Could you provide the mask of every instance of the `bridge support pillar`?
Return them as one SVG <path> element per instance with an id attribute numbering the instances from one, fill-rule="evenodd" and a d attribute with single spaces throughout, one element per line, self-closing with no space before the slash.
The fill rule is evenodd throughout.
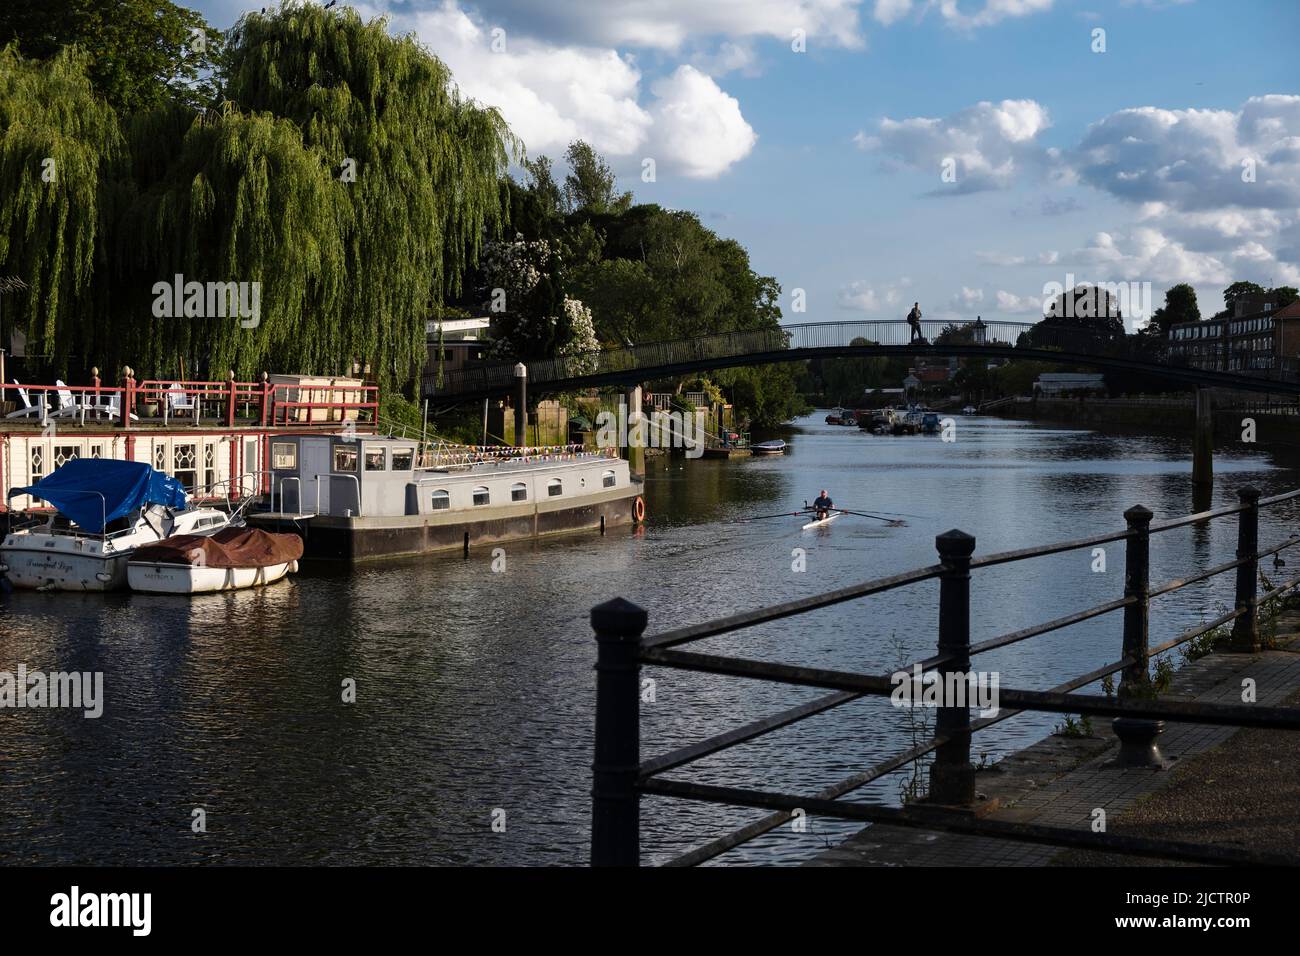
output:
<path id="1" fill-rule="evenodd" d="M 1213 481 L 1213 419 L 1211 397 L 1211 391 L 1207 388 L 1198 387 L 1196 393 L 1195 418 L 1195 432 L 1193 446 L 1193 485 L 1210 486 Z"/>
<path id="2" fill-rule="evenodd" d="M 526 444 L 527 412 L 527 367 L 522 363 L 517 363 L 514 368 L 515 385 L 514 404 L 514 445 L 518 447 Z"/>
<path id="3" fill-rule="evenodd" d="M 642 412 L 643 400 L 641 385 L 627 387 L 625 394 L 626 422 L 626 443 L 623 450 L 624 456 L 629 463 L 631 473 L 642 477 L 645 472 L 645 448 L 647 444 Z"/>

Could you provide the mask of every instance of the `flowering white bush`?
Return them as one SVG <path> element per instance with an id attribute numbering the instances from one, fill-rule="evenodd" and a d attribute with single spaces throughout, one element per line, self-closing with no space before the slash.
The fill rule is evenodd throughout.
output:
<path id="1" fill-rule="evenodd" d="M 564 303 L 564 309 L 572 331 L 572 338 L 559 351 L 559 355 L 572 356 L 598 351 L 600 345 L 596 334 L 591 310 L 580 301 L 566 296 Z M 585 355 L 581 358 L 575 358 L 568 363 L 571 374 L 591 374 L 597 370 L 597 357 L 593 355 Z"/>

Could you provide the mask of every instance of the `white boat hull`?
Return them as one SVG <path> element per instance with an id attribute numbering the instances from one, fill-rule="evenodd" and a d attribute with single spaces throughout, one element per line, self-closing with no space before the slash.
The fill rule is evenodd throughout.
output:
<path id="1" fill-rule="evenodd" d="M 804 525 L 802 530 L 807 530 L 826 525 L 844 513 L 842 512 L 834 512 L 822 519 L 816 520 Z"/>
<path id="2" fill-rule="evenodd" d="M 6 567 L 4 575 L 13 586 L 20 589 L 101 592 L 119 589 L 127 582 L 127 553 L 111 555 L 69 553 L 65 550 L 37 548 L 7 547 L 0 551 L 0 560 Z"/>
<path id="3" fill-rule="evenodd" d="M 262 567 L 240 568 L 198 567 L 189 565 L 130 562 L 127 566 L 127 582 L 133 591 L 157 594 L 189 594 L 212 593 L 263 586 L 277 582 L 288 574 L 297 570 L 297 561 L 291 561 Z"/>

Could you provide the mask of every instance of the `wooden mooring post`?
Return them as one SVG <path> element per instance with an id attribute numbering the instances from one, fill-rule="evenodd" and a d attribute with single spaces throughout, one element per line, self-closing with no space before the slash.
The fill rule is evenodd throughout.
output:
<path id="1" fill-rule="evenodd" d="M 1210 389 L 1198 387 L 1196 391 L 1195 408 L 1195 431 L 1193 445 L 1193 485 L 1207 486 L 1213 484 L 1213 415 Z"/>

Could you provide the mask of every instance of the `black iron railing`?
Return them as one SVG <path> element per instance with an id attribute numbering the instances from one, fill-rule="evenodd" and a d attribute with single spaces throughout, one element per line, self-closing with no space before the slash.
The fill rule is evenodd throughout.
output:
<path id="1" fill-rule="evenodd" d="M 652 342 L 540 359 L 524 359 L 530 390 L 552 392 L 635 383 L 728 367 L 857 355 L 897 355 L 911 358 L 973 356 L 1028 359 L 1089 365 L 1100 370 L 1153 376 L 1191 386 L 1225 387 L 1265 393 L 1300 394 L 1300 381 L 1291 373 L 1268 375 L 1200 368 L 1137 343 L 1137 339 L 1064 322 L 1019 323 L 1015 322 L 957 323 L 922 320 L 916 339 L 908 322 L 892 321 L 824 322 L 712 334 L 670 341 Z M 474 364 L 459 369 L 427 372 L 422 381 L 423 396 L 433 400 L 451 403 L 509 393 L 515 384 L 515 360 Z"/>
<path id="2" fill-rule="evenodd" d="M 1300 543 L 1297 535 L 1260 550 L 1257 535 L 1260 509 L 1298 498 L 1300 490 L 1263 499 L 1254 488 L 1243 488 L 1236 505 L 1153 523 L 1151 511 L 1139 505 L 1125 512 L 1126 527 L 1118 532 L 974 558 L 975 538 L 956 529 L 936 537 L 939 563 L 839 590 L 646 637 L 647 612 L 620 598 L 593 608 L 591 618 L 598 645 L 591 861 L 595 866 L 640 864 L 640 800 L 646 794 L 772 810 L 772 814 L 681 856 L 667 865 L 692 865 L 705 862 L 791 820 L 795 811 L 849 820 L 903 825 L 1053 845 L 1206 863 L 1297 864 L 1300 860 L 1271 853 L 986 819 L 962 810 L 976 799 L 970 741 L 974 733 L 1026 710 L 1115 717 L 1121 765 L 1144 766 L 1159 760 L 1155 742 L 1166 720 L 1233 726 L 1300 730 L 1300 708 L 1216 704 L 1156 699 L 1149 659 L 1232 622 L 1230 649 L 1254 653 L 1261 648 L 1258 608 L 1300 585 L 1300 576 L 1260 595 L 1258 561 Z M 946 700 L 938 707 L 933 738 L 810 796 L 758 791 L 664 779 L 662 774 L 867 695 L 890 695 L 897 686 L 896 678 L 789 665 L 677 649 L 699 640 L 936 579 L 940 588 L 937 654 L 899 669 L 938 673 L 945 684 L 969 676 L 972 657 L 1117 611 L 1123 611 L 1123 641 L 1120 659 L 1045 691 L 998 688 L 998 714 L 972 721 L 970 708 Z M 1120 541 L 1126 541 L 1124 594 L 1112 601 L 975 644 L 970 641 L 970 580 L 972 571 Z M 644 760 L 640 746 L 640 670 L 643 664 L 822 688 L 832 693 L 659 756 Z M 1232 561 L 1152 587 L 1149 581 L 1150 535 L 1238 514 L 1237 554 Z M 1231 571 L 1237 572 L 1234 609 L 1153 648 L 1149 639 L 1150 600 Z M 898 807 L 837 801 L 841 797 L 932 753 L 928 804 Z M 1074 693 L 1118 672 L 1122 679 L 1115 697 Z"/>
<path id="3" fill-rule="evenodd" d="M 908 323 L 900 321 L 861 321 L 788 325 L 777 328 L 728 332 L 526 361 L 530 388 L 556 381 L 585 380 L 632 370 L 672 368 L 698 362 L 800 350 L 849 347 L 859 339 L 875 345 L 908 346 L 912 334 Z M 439 384 L 436 372 L 426 373 L 424 383 L 425 395 L 451 398 L 462 394 L 509 390 L 514 383 L 514 360 L 474 365 L 444 372 Z M 973 329 L 967 337 L 972 344 L 1015 344 L 1033 327 L 1030 323 L 994 322 L 985 324 L 977 336 Z M 954 323 L 922 320 L 919 333 L 932 342 Z M 1083 329 L 1071 329 L 1071 343 L 1082 336 L 1090 343 L 1096 340 Z M 1060 342 L 1046 343 L 1064 347 Z"/>

